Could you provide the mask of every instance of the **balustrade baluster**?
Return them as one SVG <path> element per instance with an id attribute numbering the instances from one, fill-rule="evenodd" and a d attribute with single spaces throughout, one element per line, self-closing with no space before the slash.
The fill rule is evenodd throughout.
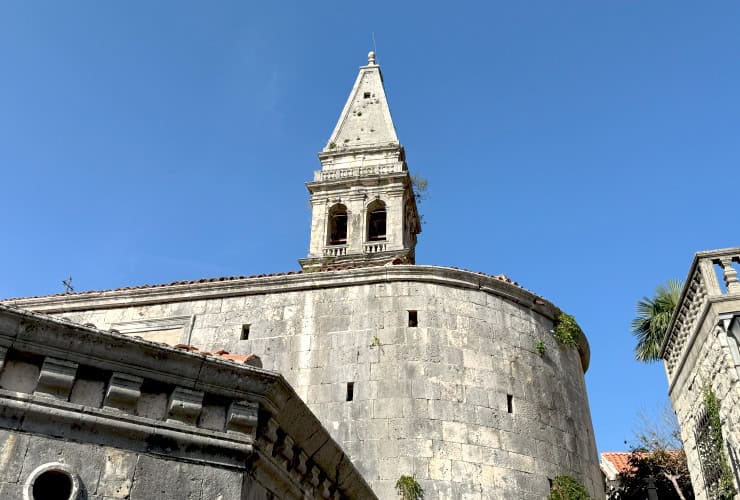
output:
<path id="1" fill-rule="evenodd" d="M 723 270 L 723 278 L 727 288 L 727 292 L 730 293 L 740 292 L 740 283 L 738 280 L 737 272 L 734 268 L 732 264 L 732 257 L 728 257 L 719 259 L 719 263 Z"/>

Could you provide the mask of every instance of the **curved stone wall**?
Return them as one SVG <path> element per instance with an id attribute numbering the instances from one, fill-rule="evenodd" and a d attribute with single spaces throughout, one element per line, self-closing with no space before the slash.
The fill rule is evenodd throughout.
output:
<path id="1" fill-rule="evenodd" d="M 551 335 L 555 306 L 518 287 L 496 278 L 453 269 L 427 266 L 395 266 L 390 267 L 180 285 L 28 300 L 20 306 L 53 313 L 103 328 L 149 319 L 192 318 L 181 334 L 183 340 L 206 350 L 224 348 L 234 353 L 256 353 L 266 368 L 280 371 L 348 454 L 380 498 L 397 498 L 393 487 L 400 474 L 416 475 L 428 498 L 493 498 L 546 499 L 551 478 L 566 473 L 583 481 L 595 499 L 603 495 L 583 372 L 588 363 L 588 346 L 584 343 L 579 351 L 560 347 Z M 540 340 L 546 348 L 543 356 L 535 348 Z M 249 325 L 247 339 L 241 340 L 244 325 Z"/>

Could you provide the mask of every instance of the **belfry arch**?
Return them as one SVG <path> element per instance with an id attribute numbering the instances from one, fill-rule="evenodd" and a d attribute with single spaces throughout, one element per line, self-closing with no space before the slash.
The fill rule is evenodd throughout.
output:
<path id="1" fill-rule="evenodd" d="M 343 245 L 347 243 L 348 221 L 347 207 L 341 203 L 337 203 L 330 208 L 328 219 L 328 245 Z"/>
<path id="2" fill-rule="evenodd" d="M 366 237 L 367 241 L 386 241 L 387 213 L 385 204 L 381 199 L 377 199 L 368 205 L 366 212 Z"/>

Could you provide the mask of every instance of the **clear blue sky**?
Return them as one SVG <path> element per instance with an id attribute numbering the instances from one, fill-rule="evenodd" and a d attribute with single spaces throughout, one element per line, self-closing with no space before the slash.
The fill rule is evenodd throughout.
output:
<path id="1" fill-rule="evenodd" d="M 523 2 L 358 2 L 12 1 L 0 2 L 0 208 L 3 218 L 0 251 L 0 298 L 62 292 L 61 280 L 71 274 L 78 289 L 101 289 L 185 279 L 294 270 L 307 251 L 310 218 L 304 184 L 319 167 L 316 155 L 328 138 L 375 34 L 393 117 L 411 169 L 429 180 L 430 197 L 422 206 L 426 221 L 417 251 L 418 261 L 507 275 L 575 315 L 590 338 L 592 357 L 587 382 L 599 450 L 623 449 L 640 409 L 666 399 L 667 386 L 662 366 L 634 363 L 629 325 L 636 301 L 668 278 L 684 278 L 694 251 L 740 245 L 737 220 L 740 147 L 740 2 L 539 1 Z"/>

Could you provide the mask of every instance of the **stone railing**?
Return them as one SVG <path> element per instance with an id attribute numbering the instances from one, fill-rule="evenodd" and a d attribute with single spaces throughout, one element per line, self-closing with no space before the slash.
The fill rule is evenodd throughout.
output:
<path id="1" fill-rule="evenodd" d="M 389 164 L 365 166 L 316 171 L 314 173 L 314 181 L 330 181 L 356 177 L 397 173 L 403 172 L 403 164 L 399 162 Z"/>
<path id="2" fill-rule="evenodd" d="M 343 256 L 347 254 L 347 245 L 341 246 L 329 246 L 324 248 L 323 253 L 323 257 L 336 257 Z"/>
<path id="3" fill-rule="evenodd" d="M 364 254 L 370 254 L 382 252 L 385 252 L 387 247 L 387 242 L 373 242 L 369 243 L 364 243 Z"/>
<path id="4" fill-rule="evenodd" d="M 732 264 L 740 262 L 740 248 L 731 248 L 697 253 L 685 284 L 672 322 L 667 333 L 662 357 L 665 361 L 669 377 L 672 377 L 687 347 L 687 343 L 699 326 L 699 320 L 707 303 L 710 298 L 731 294 L 740 294 L 740 283 L 737 271 Z M 717 273 L 720 272 L 725 286 L 721 288 Z"/>

